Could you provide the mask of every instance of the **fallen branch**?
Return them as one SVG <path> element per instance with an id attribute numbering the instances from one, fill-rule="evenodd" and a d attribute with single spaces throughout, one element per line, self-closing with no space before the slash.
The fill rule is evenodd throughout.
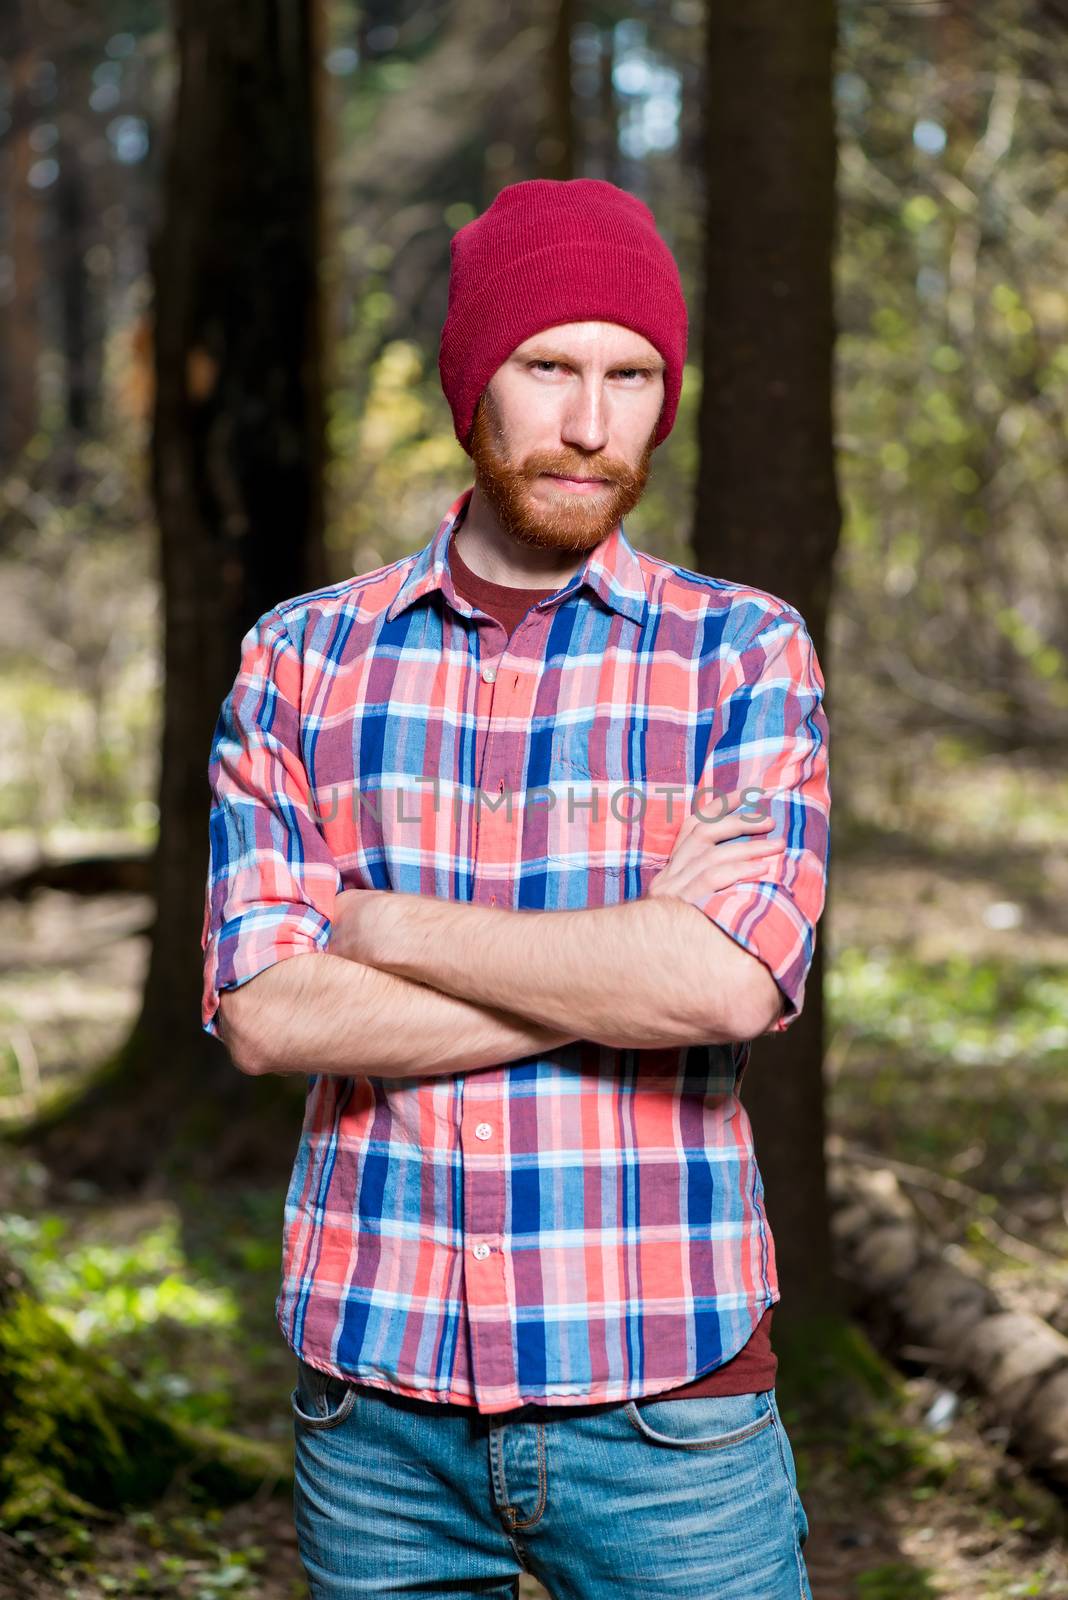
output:
<path id="1" fill-rule="evenodd" d="M 990 1216 L 983 1213 L 982 1207 L 995 1201 L 993 1196 L 959 1180 L 945 1177 L 920 1167 L 865 1150 L 844 1141 L 839 1148 L 847 1160 L 878 1168 L 890 1170 L 907 1187 L 915 1187 L 971 1209 L 976 1213 L 971 1220 L 990 1241 L 1005 1254 L 1024 1263 L 1048 1267 L 1061 1265 L 1060 1258 L 1031 1244 Z M 1003 1210 L 1003 1214 L 1017 1231 L 1028 1226 L 1021 1218 Z"/>
<path id="2" fill-rule="evenodd" d="M 890 1312 L 904 1336 L 905 1349 L 923 1351 L 920 1358 L 967 1378 L 979 1391 L 1008 1443 L 1062 1488 L 1068 1488 L 1068 1339 L 1037 1315 L 1006 1310 L 964 1249 L 932 1239 L 923 1229 L 914 1206 L 890 1164 L 870 1165 L 871 1157 L 832 1153 L 829 1168 L 832 1226 L 839 1272 L 849 1287 L 880 1310 Z"/>
<path id="3" fill-rule="evenodd" d="M 115 893 L 147 894 L 151 892 L 152 856 L 141 852 L 126 852 L 106 855 L 59 859 L 44 858 L 31 868 L 6 876 L 0 883 L 0 896 L 25 902 L 36 890 L 49 889 L 87 896 Z"/>

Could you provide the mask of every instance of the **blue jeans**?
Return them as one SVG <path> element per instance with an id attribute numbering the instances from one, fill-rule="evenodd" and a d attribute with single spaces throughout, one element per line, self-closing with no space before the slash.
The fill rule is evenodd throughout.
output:
<path id="1" fill-rule="evenodd" d="M 292 1400 L 296 1446 L 294 1508 L 299 1546 L 313 1600 L 347 1600 L 354 1596 L 517 1597 L 519 1573 L 529 1572 L 558 1600 L 812 1600 L 802 1550 L 809 1529 L 797 1488 L 793 1454 L 772 1389 L 758 1394 L 564 1408 L 541 1406 L 493 1415 L 356 1388 L 299 1362 Z"/>

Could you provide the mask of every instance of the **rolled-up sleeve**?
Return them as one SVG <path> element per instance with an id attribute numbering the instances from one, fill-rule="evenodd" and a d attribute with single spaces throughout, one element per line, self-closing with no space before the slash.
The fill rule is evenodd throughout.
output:
<path id="1" fill-rule="evenodd" d="M 785 848 L 763 879 L 754 878 L 708 894 L 682 895 L 768 968 L 784 997 L 784 1010 L 768 1032 L 783 1032 L 801 1013 L 807 974 L 815 951 L 816 927 L 825 904 L 829 853 L 830 804 L 828 726 L 823 704 L 825 684 L 812 641 L 800 613 L 786 606 L 759 627 L 747 643 L 727 658 L 709 748 L 694 802 L 699 815 L 719 817 L 725 795 L 736 790 L 775 818 L 767 838 L 785 840 Z"/>
<path id="2" fill-rule="evenodd" d="M 285 957 L 324 950 L 329 940 L 334 903 L 341 886 L 339 871 L 317 824 L 309 778 L 301 753 L 301 658 L 276 610 L 262 616 L 242 641 L 239 673 L 219 713 L 210 754 L 209 863 L 202 937 L 204 960 L 201 1025 L 210 1034 L 221 1037 L 217 1016 L 220 991 L 239 986 Z"/>

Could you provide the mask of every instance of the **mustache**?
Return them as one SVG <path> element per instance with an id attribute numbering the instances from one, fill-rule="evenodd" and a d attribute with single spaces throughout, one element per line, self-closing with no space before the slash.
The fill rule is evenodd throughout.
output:
<path id="1" fill-rule="evenodd" d="M 584 479 L 600 479 L 612 485 L 628 487 L 639 482 L 640 472 L 625 463 L 602 457 L 575 458 L 544 453 L 529 457 L 519 469 L 522 476 L 531 480 L 543 474 Z"/>

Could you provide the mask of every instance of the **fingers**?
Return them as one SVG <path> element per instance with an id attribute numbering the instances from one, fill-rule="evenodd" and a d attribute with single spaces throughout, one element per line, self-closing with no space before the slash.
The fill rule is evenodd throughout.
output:
<path id="1" fill-rule="evenodd" d="M 721 798 L 729 802 L 735 796 L 717 797 L 717 803 L 708 803 L 704 797 L 694 809 L 693 804 L 688 808 L 678 835 L 679 840 L 692 834 L 707 840 L 731 839 L 741 834 L 755 835 L 764 834 L 773 828 L 775 819 L 769 814 L 743 814 L 741 808 L 729 805 L 721 811 L 718 803 Z M 748 807 L 750 803 L 741 802 Z"/>
<path id="2" fill-rule="evenodd" d="M 654 893 L 702 895 L 733 887 L 737 883 L 777 878 L 781 870 L 784 848 L 778 841 L 743 841 L 733 845 L 721 845 L 710 851 L 704 851 L 683 861 L 671 858 L 654 881 Z"/>
<path id="3" fill-rule="evenodd" d="M 700 867 L 710 864 L 713 859 L 717 862 L 736 862 L 758 855 L 779 856 L 785 849 L 785 842 L 782 838 L 748 837 L 718 843 L 711 837 L 692 836 L 680 846 L 678 840 L 672 858 L 682 863 L 692 862 Z"/>
<path id="4" fill-rule="evenodd" d="M 764 838 L 754 839 L 749 838 L 716 844 L 713 853 L 717 859 L 723 858 L 728 859 L 743 858 L 755 855 L 774 857 L 782 854 L 785 849 L 785 841 L 781 838 Z"/>
<path id="5" fill-rule="evenodd" d="M 697 871 L 691 884 L 701 892 L 711 892 L 732 887 L 741 882 L 759 881 L 776 877 L 781 856 L 759 856 L 745 861 L 736 861 L 730 868 L 726 863 Z"/>

